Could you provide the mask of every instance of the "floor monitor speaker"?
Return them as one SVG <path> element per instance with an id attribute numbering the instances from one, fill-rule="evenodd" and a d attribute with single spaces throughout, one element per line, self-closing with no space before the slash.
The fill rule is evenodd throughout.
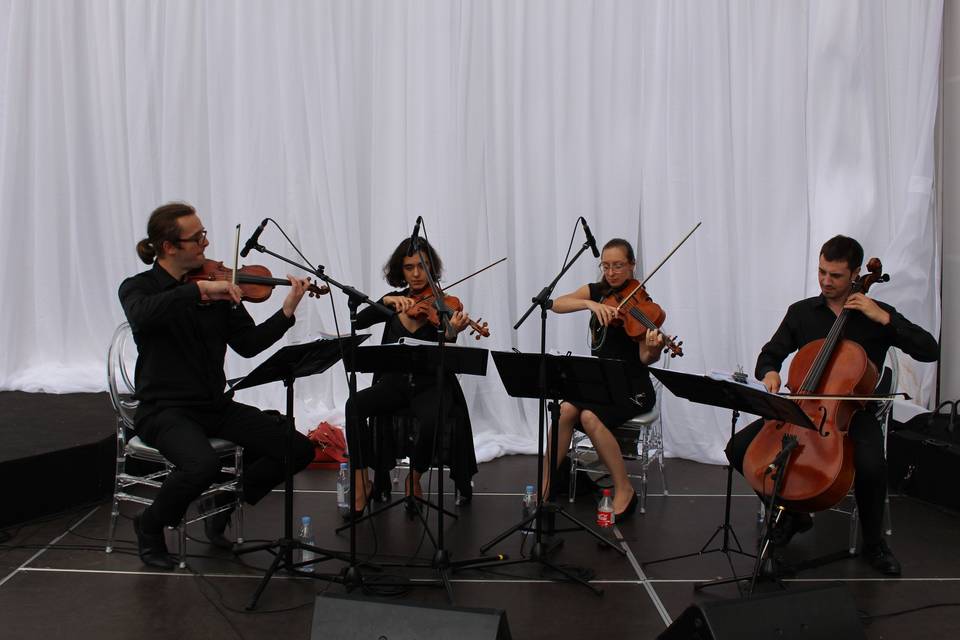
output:
<path id="1" fill-rule="evenodd" d="M 363 598 L 332 594 L 327 594 L 316 597 L 313 615 L 311 640 L 328 640 L 334 638 L 341 640 L 438 640 L 444 638 L 455 638 L 459 640 L 511 640 L 505 612 L 501 610 L 428 606 L 379 599 Z"/>
<path id="2" fill-rule="evenodd" d="M 658 640 L 831 640 L 860 640 L 866 637 L 852 597 L 845 585 L 839 584 L 807 589 L 795 589 L 734 600 L 707 602 L 691 605 L 659 636 Z"/>

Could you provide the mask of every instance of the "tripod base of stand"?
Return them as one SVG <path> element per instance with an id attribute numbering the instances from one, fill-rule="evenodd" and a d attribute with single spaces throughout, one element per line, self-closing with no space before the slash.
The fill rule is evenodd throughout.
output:
<path id="1" fill-rule="evenodd" d="M 293 574 L 336 582 L 343 582 L 339 574 L 321 574 L 302 571 L 303 567 L 312 565 L 329 560 L 336 560 L 349 561 L 348 555 L 343 554 L 305 544 L 298 540 L 285 538 L 281 538 L 273 542 L 238 548 L 235 553 L 239 555 L 260 551 L 268 551 L 275 556 L 273 561 L 260 582 L 245 610 L 251 611 L 255 609 L 262 594 L 272 577 L 279 571 L 286 571 Z M 308 551 L 313 553 L 317 556 L 310 560 L 299 562 L 293 562 L 294 551 Z"/>

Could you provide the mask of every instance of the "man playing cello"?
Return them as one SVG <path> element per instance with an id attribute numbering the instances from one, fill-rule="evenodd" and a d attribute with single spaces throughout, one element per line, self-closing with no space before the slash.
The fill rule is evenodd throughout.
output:
<path id="1" fill-rule="evenodd" d="M 763 347 L 757 361 L 755 375 L 771 393 L 779 392 L 782 384 L 779 372 L 785 357 L 811 342 L 826 337 L 843 309 L 849 311 L 843 337 L 860 345 L 871 362 L 881 371 L 888 347 L 895 346 L 922 363 L 936 361 L 939 355 L 939 345 L 930 333 L 907 320 L 891 306 L 860 293 L 851 293 L 851 289 L 859 274 L 864 255 L 861 245 L 854 239 L 839 235 L 827 241 L 820 250 L 818 276 L 821 294 L 792 304 L 771 340 Z M 854 492 L 860 515 L 863 540 L 862 557 L 882 574 L 895 576 L 901 573 L 900 564 L 884 540 L 882 522 L 887 486 L 883 432 L 875 413 L 868 409 L 855 412 L 849 425 L 848 436 L 853 447 L 853 462 L 855 473 Z M 810 529 L 813 523 L 810 514 L 785 510 L 771 534 L 771 542 L 782 547 L 796 534 Z M 732 466 L 742 473 L 748 447 L 764 426 L 763 419 L 752 423 L 735 435 L 727 445 L 726 454 Z"/>

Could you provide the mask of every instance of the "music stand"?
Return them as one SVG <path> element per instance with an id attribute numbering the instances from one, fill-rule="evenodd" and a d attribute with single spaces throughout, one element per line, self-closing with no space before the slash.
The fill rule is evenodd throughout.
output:
<path id="1" fill-rule="evenodd" d="M 281 380 L 286 388 L 286 415 L 287 427 L 284 440 L 285 455 L 284 504 L 284 536 L 274 541 L 245 547 L 237 551 L 237 555 L 263 550 L 269 551 L 276 556 L 258 586 L 247 608 L 251 610 L 255 608 L 260 596 L 275 573 L 282 569 L 295 574 L 303 566 L 332 559 L 347 560 L 344 554 L 308 545 L 294 538 L 293 527 L 293 475 L 291 463 L 294 422 L 294 382 L 298 378 L 321 373 L 341 359 L 342 350 L 352 349 L 368 338 L 369 334 L 343 338 L 321 339 L 306 343 L 286 346 L 277 351 L 242 379 L 231 387 L 231 392 Z M 293 550 L 308 550 L 318 555 L 315 559 L 304 562 L 294 562 Z M 333 576 L 311 574 L 312 577 L 335 580 Z"/>
<path id="2" fill-rule="evenodd" d="M 693 402 L 732 410 L 731 429 L 731 438 L 735 435 L 736 427 L 740 412 L 754 414 L 766 419 L 777 420 L 816 430 L 815 426 L 797 403 L 785 398 L 733 381 L 719 380 L 703 375 L 696 375 L 661 369 L 651 368 L 649 372 L 656 377 L 675 395 Z M 695 590 L 727 583 L 740 583 L 729 554 L 736 553 L 753 558 L 757 557 L 744 551 L 730 522 L 733 467 L 728 463 L 724 519 L 704 545 L 697 551 L 641 563 L 645 566 L 668 561 L 717 552 L 724 553 L 734 578 L 703 582 L 695 585 Z M 711 549 L 707 548 L 722 530 L 723 542 L 721 546 Z M 730 548 L 731 535 L 736 543 L 737 549 Z"/>
<path id="3" fill-rule="evenodd" d="M 645 373 L 642 366 L 621 360 L 580 356 L 542 355 L 538 353 L 493 352 L 494 360 L 508 394 L 514 397 L 535 398 L 548 397 L 552 399 L 550 405 L 552 437 L 551 442 L 551 459 L 556 465 L 558 440 L 559 399 L 595 405 L 637 406 L 636 399 L 643 389 Z M 544 495 L 543 474 L 538 472 L 539 483 L 537 504 L 533 514 L 503 532 L 480 548 L 483 553 L 516 531 L 526 528 L 531 522 L 536 521 L 534 547 L 529 558 L 505 563 L 537 562 L 589 588 L 599 595 L 603 592 L 576 575 L 549 562 L 546 557 L 550 550 L 542 542 L 544 515 L 548 518 L 551 532 L 584 531 L 592 535 L 602 544 L 626 556 L 626 551 L 566 511 L 562 506 L 551 501 Z M 551 526 L 557 514 L 575 524 L 573 528 L 555 529 Z M 541 385 L 539 373 L 543 359 L 546 373 L 545 390 Z M 543 468 L 544 461 L 542 442 L 538 450 L 538 470 Z"/>
<path id="4" fill-rule="evenodd" d="M 444 370 L 449 373 L 486 376 L 488 350 L 480 348 L 445 345 L 442 354 L 439 345 L 392 343 L 376 346 L 358 347 L 345 365 L 350 372 L 432 374 L 438 371 L 442 360 Z M 375 517 L 389 509 L 412 499 L 437 511 L 437 538 L 431 534 L 428 523 L 418 508 L 417 513 L 436 549 L 432 567 L 439 572 L 441 583 L 446 589 L 452 602 L 447 569 L 498 561 L 500 557 L 480 558 L 452 561 L 444 545 L 444 514 L 458 519 L 458 515 L 446 510 L 443 505 L 444 489 L 442 459 L 438 458 L 440 466 L 437 483 L 437 505 L 416 496 L 405 496 L 376 511 L 366 515 L 338 528 L 337 532 L 355 526 L 359 522 Z M 436 425 L 437 455 L 442 457 L 443 429 L 442 421 L 438 420 Z M 378 585 L 385 585 L 384 581 L 378 581 Z"/>

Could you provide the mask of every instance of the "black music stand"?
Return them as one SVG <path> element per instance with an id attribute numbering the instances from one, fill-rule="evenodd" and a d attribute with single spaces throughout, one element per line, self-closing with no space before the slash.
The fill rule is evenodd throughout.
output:
<path id="1" fill-rule="evenodd" d="M 444 371 L 455 374 L 486 375 L 488 351 L 480 348 L 445 345 L 442 354 L 439 345 L 417 343 L 413 344 L 395 343 L 376 346 L 360 347 L 354 350 L 350 359 L 345 365 L 350 372 L 434 374 L 442 367 Z M 440 584 L 446 589 L 451 602 L 452 596 L 447 570 L 453 568 L 459 568 L 489 562 L 499 562 L 501 557 L 466 559 L 452 562 L 444 544 L 444 514 L 457 519 L 457 515 L 445 509 L 443 505 L 444 491 L 442 463 L 443 439 L 443 423 L 438 419 L 435 452 L 438 456 L 440 468 L 437 475 L 437 504 L 411 495 L 394 501 L 388 505 L 338 528 L 337 532 L 354 527 L 357 523 L 379 515 L 388 509 L 411 500 L 437 510 L 437 535 L 435 539 L 431 533 L 426 519 L 418 507 L 415 510 L 436 550 L 431 566 L 440 574 Z M 433 586 L 431 583 L 418 582 L 411 585 Z M 378 585 L 382 586 L 389 583 L 377 581 Z"/>
<path id="2" fill-rule="evenodd" d="M 703 375 L 696 375 L 654 368 L 649 372 L 656 377 L 675 395 L 700 404 L 730 409 L 732 413 L 730 437 L 734 437 L 740 412 L 754 414 L 766 419 L 778 420 L 816 430 L 815 426 L 797 403 L 785 398 L 733 381 L 719 380 Z M 641 563 L 646 566 L 662 562 L 719 552 L 726 555 L 733 578 L 696 583 L 695 590 L 726 583 L 738 583 L 742 579 L 737 576 L 730 554 L 734 553 L 753 558 L 757 556 L 744 551 L 730 522 L 733 468 L 728 463 L 724 519 L 704 545 L 697 551 Z M 722 530 L 723 540 L 721 547 L 707 549 Z M 733 549 L 730 545 L 731 535 L 736 543 L 737 548 Z M 783 465 L 779 465 L 778 474 L 782 473 Z"/>
<path id="3" fill-rule="evenodd" d="M 303 566 L 332 559 L 347 560 L 346 555 L 305 544 L 293 537 L 293 476 L 291 464 L 291 452 L 294 429 L 294 400 L 293 389 L 295 379 L 324 372 L 341 359 L 341 352 L 353 348 L 368 338 L 369 334 L 343 338 L 321 339 L 306 343 L 286 346 L 277 351 L 245 377 L 231 387 L 231 392 L 281 380 L 286 388 L 285 468 L 284 493 L 284 535 L 275 541 L 243 547 L 235 553 L 242 554 L 263 550 L 273 553 L 275 557 L 255 591 L 247 610 L 253 610 L 269 581 L 276 572 L 283 569 L 295 574 Z M 315 559 L 304 562 L 294 562 L 293 550 L 309 550 L 318 555 Z M 322 579 L 337 580 L 334 576 L 300 573 Z"/>
<path id="4" fill-rule="evenodd" d="M 551 460 L 556 464 L 558 443 L 559 399 L 596 405 L 612 405 L 636 407 L 640 404 L 646 374 L 642 366 L 621 360 L 580 356 L 542 355 L 538 353 L 492 352 L 498 371 L 509 395 L 524 398 L 552 398 L 549 406 L 551 417 Z M 544 462 L 542 441 L 538 449 L 538 501 L 533 514 L 506 530 L 480 549 L 484 552 L 517 531 L 526 528 L 535 520 L 535 541 L 530 558 L 505 563 L 537 562 L 589 588 L 599 595 L 603 592 L 576 575 L 557 566 L 547 560 L 547 556 L 562 540 L 545 545 L 541 537 L 546 528 L 551 533 L 571 531 L 584 531 L 595 537 L 599 542 L 625 556 L 625 550 L 570 514 L 561 506 L 551 501 L 544 494 L 542 467 Z M 558 514 L 575 525 L 571 528 L 555 529 L 552 524 Z M 541 385 L 540 374 L 542 363 L 546 372 L 545 388 Z"/>

